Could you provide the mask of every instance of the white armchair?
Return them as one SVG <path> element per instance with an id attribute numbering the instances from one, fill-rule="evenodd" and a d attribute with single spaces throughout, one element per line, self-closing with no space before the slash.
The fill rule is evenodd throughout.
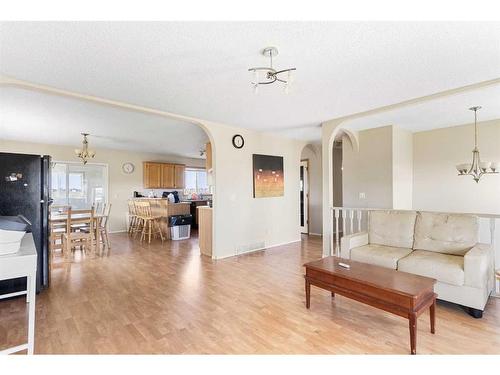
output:
<path id="1" fill-rule="evenodd" d="M 358 247 L 364 246 L 368 244 L 368 232 L 360 232 L 349 235 L 341 237 L 341 252 L 340 254 L 341 258 L 350 259 L 350 253 L 351 249 Z"/>

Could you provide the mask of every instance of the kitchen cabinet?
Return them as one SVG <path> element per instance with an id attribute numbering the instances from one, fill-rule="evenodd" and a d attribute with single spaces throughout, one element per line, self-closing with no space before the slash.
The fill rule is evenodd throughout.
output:
<path id="1" fill-rule="evenodd" d="M 183 189 L 185 184 L 185 165 L 169 163 L 153 162 L 143 162 L 143 187 L 149 189 Z"/>
<path id="2" fill-rule="evenodd" d="M 196 207 L 198 211 L 199 225 L 198 229 L 199 243 L 200 251 L 202 255 L 212 256 L 212 208 L 205 206 Z"/>
<path id="3" fill-rule="evenodd" d="M 174 166 L 174 187 L 177 188 L 181 188 L 183 189 L 185 185 L 185 166 L 183 165 L 177 164 L 175 165 Z"/>
<path id="4" fill-rule="evenodd" d="M 148 188 L 152 189 L 161 188 L 162 182 L 162 164 L 160 163 L 145 162 L 143 165 L 143 178 L 144 188 Z"/>
<path id="5" fill-rule="evenodd" d="M 171 188 L 175 187 L 175 174 L 174 165 L 172 164 L 161 164 L 162 175 L 161 176 L 161 188 Z"/>

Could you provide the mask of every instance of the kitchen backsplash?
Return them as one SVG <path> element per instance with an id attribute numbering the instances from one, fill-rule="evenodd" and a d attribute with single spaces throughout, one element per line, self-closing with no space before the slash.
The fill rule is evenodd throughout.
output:
<path id="1" fill-rule="evenodd" d="M 148 197 L 151 191 L 152 191 L 155 197 L 162 197 L 163 192 L 168 192 L 177 191 L 180 199 L 182 200 L 185 199 L 189 199 L 191 198 L 191 194 L 185 195 L 183 189 L 141 189 L 143 190 L 138 190 L 139 193 L 146 197 Z M 211 199 L 212 195 L 210 194 L 201 194 L 198 196 L 202 199 Z"/>

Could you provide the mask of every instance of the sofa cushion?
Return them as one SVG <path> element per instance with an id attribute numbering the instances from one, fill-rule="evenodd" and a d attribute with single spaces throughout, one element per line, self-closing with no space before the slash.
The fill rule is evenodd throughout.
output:
<path id="1" fill-rule="evenodd" d="M 471 215 L 449 214 L 441 214 L 425 212 L 419 212 L 417 216 L 415 231 L 415 242 L 413 248 L 416 250 L 423 250 L 462 256 L 478 242 L 478 220 L 476 216 Z"/>
<path id="2" fill-rule="evenodd" d="M 412 211 L 392 211 L 371 211 L 369 219 L 369 243 L 388 246 L 404 248 L 412 248 L 414 240 L 414 233 L 416 216 L 416 212 Z"/>
<path id="3" fill-rule="evenodd" d="M 459 286 L 463 286 L 465 277 L 464 272 L 464 257 L 460 256 L 439 253 L 430 251 L 416 250 L 406 257 L 399 260 L 398 265 L 398 271 L 407 272 L 436 279 L 441 282 Z"/>
<path id="4" fill-rule="evenodd" d="M 352 260 L 388 268 L 397 269 L 398 260 L 406 256 L 412 252 L 411 248 L 390 247 L 388 246 L 370 244 L 351 249 L 350 256 Z"/>

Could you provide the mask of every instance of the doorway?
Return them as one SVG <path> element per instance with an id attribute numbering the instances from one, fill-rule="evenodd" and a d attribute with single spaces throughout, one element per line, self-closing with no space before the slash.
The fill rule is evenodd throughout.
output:
<path id="1" fill-rule="evenodd" d="M 308 160 L 301 160 L 300 165 L 300 189 L 299 193 L 300 211 L 300 227 L 301 233 L 309 234 L 309 175 Z"/>

